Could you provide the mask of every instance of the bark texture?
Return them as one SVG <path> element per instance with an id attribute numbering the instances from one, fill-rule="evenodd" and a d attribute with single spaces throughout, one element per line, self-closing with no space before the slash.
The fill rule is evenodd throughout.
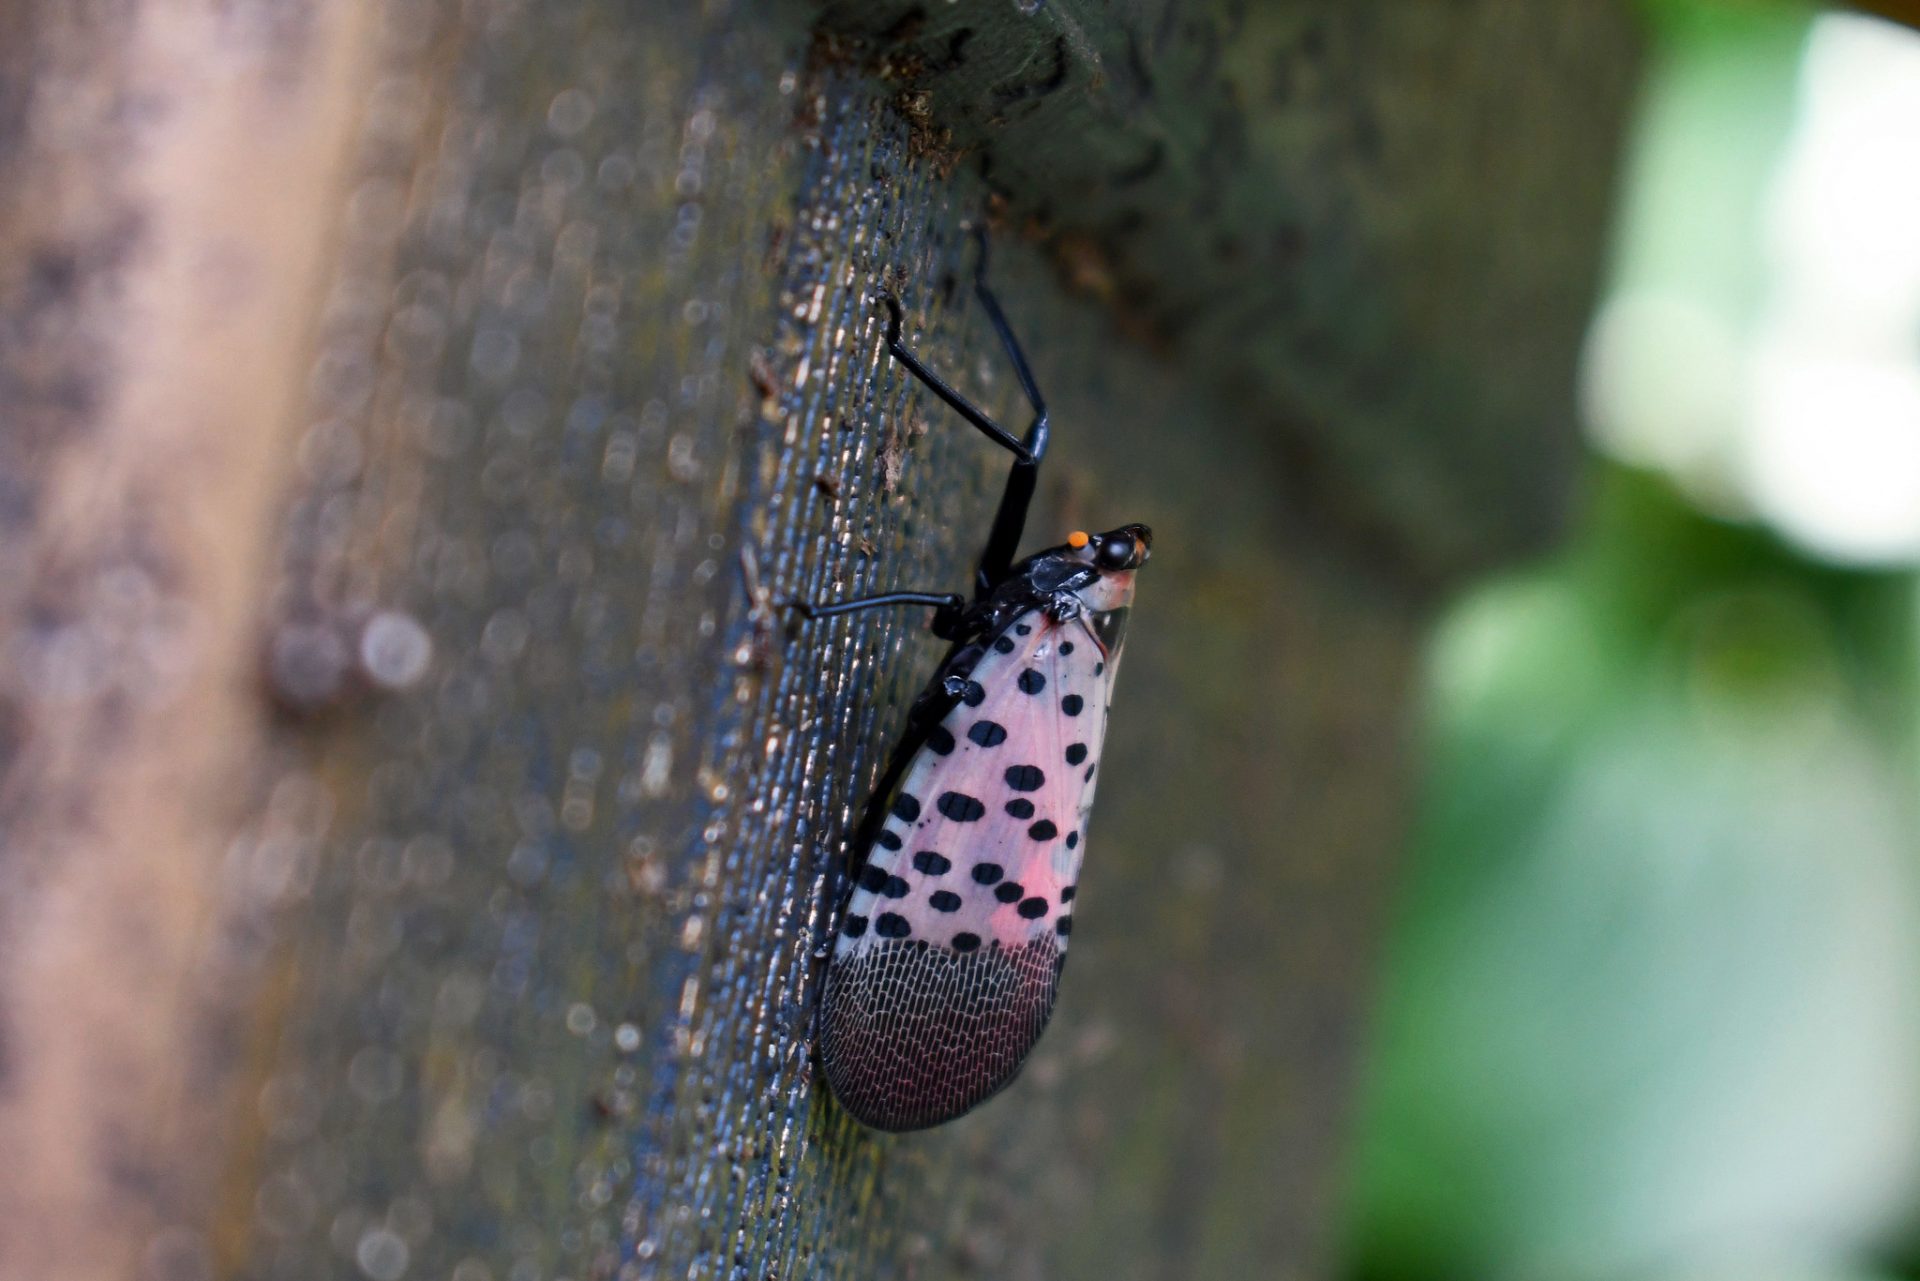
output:
<path id="1" fill-rule="evenodd" d="M 1149 1277 L 1326 1276 L 1346 1099 L 1406 788 L 1405 731 L 1423 609 L 1460 574 L 1535 546 L 1558 515 L 1571 447 L 1571 379 L 1636 52 L 1629 16 L 1611 5 L 1542 2 L 943 5 L 398 0 L 385 4 L 20 5 L 0 16 L 0 647 L 0 1274 L 40 1277 Z M 824 889 L 891 736 L 940 648 L 913 614 L 791 628 L 779 598 L 965 585 L 1005 463 L 884 355 L 871 290 L 897 290 L 923 356 L 1010 419 L 1019 394 L 967 289 L 966 219 L 996 219 L 995 280 L 1055 406 L 1055 451 L 1030 543 L 1138 519 L 1153 525 L 1058 1014 L 1021 1080 L 977 1114 L 925 1136 L 865 1134 L 813 1082 L 805 1042 Z"/>

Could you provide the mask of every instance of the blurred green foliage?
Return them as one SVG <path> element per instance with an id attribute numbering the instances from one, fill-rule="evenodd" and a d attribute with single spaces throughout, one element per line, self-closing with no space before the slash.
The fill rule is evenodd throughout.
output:
<path id="1" fill-rule="evenodd" d="M 1458 609 L 1437 638 L 1433 660 L 1430 777 L 1376 1030 L 1357 1160 L 1354 1252 L 1363 1277 L 1853 1276 L 1840 1268 L 1893 1228 L 1910 1192 L 1916 1129 L 1915 913 L 1911 861 L 1912 590 L 1904 575 L 1846 573 L 1807 563 L 1766 534 L 1706 519 L 1648 476 L 1605 469 L 1585 534 L 1555 563 L 1487 589 Z"/>
<path id="2" fill-rule="evenodd" d="M 1446 618 L 1431 649 L 1428 778 L 1388 955 L 1357 1126 L 1348 1244 L 1352 1275 L 1369 1281 L 1445 1278 L 1856 1278 L 1910 1276 L 1920 1152 L 1920 883 L 1916 873 L 1916 599 L 1909 573 L 1848 571 L 1816 562 L 1760 527 L 1718 518 L 1654 474 L 1596 461 L 1583 528 L 1556 559 L 1481 589 Z M 1742 333 L 1764 298 L 1764 193 L 1793 116 L 1796 69 L 1812 11 L 1796 5 L 1668 0 L 1644 5 L 1658 47 L 1622 195 L 1615 286 L 1680 297 Z M 1704 375 L 1676 355 L 1651 395 L 1685 399 Z"/>

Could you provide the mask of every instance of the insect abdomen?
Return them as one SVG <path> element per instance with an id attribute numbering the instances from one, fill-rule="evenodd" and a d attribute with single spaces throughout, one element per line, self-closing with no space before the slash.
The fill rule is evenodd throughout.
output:
<path id="1" fill-rule="evenodd" d="M 921 1129 L 955 1118 L 1009 1084 L 1046 1025 L 1054 1003 L 1064 953 L 1052 939 L 1042 937 L 1010 950 L 996 942 L 966 955 L 916 939 L 886 940 L 851 955 L 836 956 L 829 967 L 818 1043 L 822 1064 L 837 1099 L 861 1123 L 887 1132 Z"/>

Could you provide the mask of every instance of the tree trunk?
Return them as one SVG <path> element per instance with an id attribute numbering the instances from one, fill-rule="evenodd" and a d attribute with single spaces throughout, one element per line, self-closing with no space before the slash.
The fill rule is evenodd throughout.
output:
<path id="1" fill-rule="evenodd" d="M 196 1277 L 1312 1277 L 1331 1270 L 1343 1118 L 1408 785 L 1406 730 L 1423 614 L 1459 576 L 1538 546 L 1560 516 L 1571 455 L 1571 365 L 1591 291 L 1636 51 L 1627 7 L 1509 0 L 1172 5 L 713 2 L 701 8 L 581 0 L 151 3 L 20 6 L 0 16 L 0 389 L 0 1152 L 0 1275 L 41 1278 Z M 888 588 L 964 588 L 1007 460 L 906 379 L 882 347 L 872 291 L 894 288 L 922 355 L 997 412 L 1019 418 L 1019 393 L 968 289 L 967 219 L 994 223 L 993 278 L 1053 403 L 1056 437 L 1029 545 L 1137 519 L 1154 525 L 1056 1023 L 1012 1090 L 940 1131 L 877 1137 L 841 1114 L 809 1068 L 812 955 L 836 861 L 910 700 L 941 652 L 917 611 L 794 627 L 778 602 Z"/>

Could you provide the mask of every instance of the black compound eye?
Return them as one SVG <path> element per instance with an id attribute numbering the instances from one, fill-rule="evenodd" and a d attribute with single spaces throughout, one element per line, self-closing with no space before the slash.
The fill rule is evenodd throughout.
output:
<path id="1" fill-rule="evenodd" d="M 1097 557 L 1097 563 L 1102 569 L 1117 570 L 1126 568 L 1135 551 L 1135 544 L 1131 538 L 1121 537 L 1112 537 L 1103 541 Z"/>

